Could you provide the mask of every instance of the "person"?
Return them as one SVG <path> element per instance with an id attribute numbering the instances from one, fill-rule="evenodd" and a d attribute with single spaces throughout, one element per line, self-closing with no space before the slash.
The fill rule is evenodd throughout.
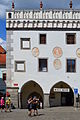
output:
<path id="1" fill-rule="evenodd" d="M 1 113 L 4 108 L 5 110 L 5 106 L 4 97 L 1 97 L 0 103 Z"/>
<path id="2" fill-rule="evenodd" d="M 38 115 L 38 107 L 37 109 L 39 99 L 35 98 L 37 97 L 35 95 L 33 98 L 33 104 L 34 116 Z"/>
<path id="3" fill-rule="evenodd" d="M 42 109 L 42 102 L 40 100 L 40 109 Z"/>
<path id="4" fill-rule="evenodd" d="M 32 104 L 33 100 L 31 95 L 30 98 L 28 100 L 28 112 L 29 110 L 28 116 L 31 116 L 32 114 Z"/>
<path id="5" fill-rule="evenodd" d="M 11 98 L 9 96 L 8 99 L 6 101 L 6 108 L 5 112 L 7 112 L 8 109 L 11 113 Z"/>

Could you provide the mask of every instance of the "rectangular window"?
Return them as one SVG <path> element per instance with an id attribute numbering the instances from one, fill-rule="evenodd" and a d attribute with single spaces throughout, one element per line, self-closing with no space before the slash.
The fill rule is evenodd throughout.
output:
<path id="1" fill-rule="evenodd" d="M 46 34 L 40 34 L 40 44 L 46 44 Z"/>
<path id="2" fill-rule="evenodd" d="M 69 44 L 76 44 L 76 34 L 74 33 L 67 33 L 66 36 L 66 43 Z"/>
<path id="3" fill-rule="evenodd" d="M 21 49 L 30 49 L 30 38 L 21 38 Z"/>
<path id="4" fill-rule="evenodd" d="M 3 73 L 3 81 L 7 80 L 6 79 L 6 73 Z"/>
<path id="5" fill-rule="evenodd" d="M 76 72 L 76 60 L 74 59 L 67 59 L 67 72 Z"/>
<path id="6" fill-rule="evenodd" d="M 25 72 L 25 61 L 15 61 L 15 72 Z"/>
<path id="7" fill-rule="evenodd" d="M 47 60 L 48 59 L 39 59 L 39 71 L 42 72 L 47 72 L 48 71 Z"/>

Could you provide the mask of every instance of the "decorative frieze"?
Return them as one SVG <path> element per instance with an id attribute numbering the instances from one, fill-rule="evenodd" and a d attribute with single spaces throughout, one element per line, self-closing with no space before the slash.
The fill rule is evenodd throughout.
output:
<path id="1" fill-rule="evenodd" d="M 13 11 L 9 11 L 9 13 L 7 10 L 6 15 L 6 28 L 24 28 L 22 27 L 34 28 L 39 27 L 44 28 L 48 27 L 49 28 L 57 28 L 55 27 L 60 28 L 80 28 L 80 10 L 24 10 L 24 11 L 22 10 L 18 11 L 20 10 L 15 11 L 17 10 Z"/>
<path id="2" fill-rule="evenodd" d="M 39 20 L 41 21 L 37 20 L 39 21 L 32 21 L 28 20 L 27 22 L 27 20 L 23 21 L 25 20 L 21 21 L 23 20 L 16 21 L 18 20 L 12 21 L 14 20 L 10 21 L 12 20 L 8 21 L 7 20 L 6 27 L 7 28 L 80 28 L 80 22 L 78 21 L 55 21 L 57 20 L 53 21 L 49 21 L 43 20 L 45 21 Z"/>

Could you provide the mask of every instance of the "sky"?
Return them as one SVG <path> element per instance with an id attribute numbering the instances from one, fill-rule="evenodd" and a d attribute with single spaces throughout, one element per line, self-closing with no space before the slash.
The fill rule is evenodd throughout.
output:
<path id="1" fill-rule="evenodd" d="M 6 42 L 5 43 L 6 39 L 6 15 L 5 14 L 7 9 L 11 9 L 11 7 L 12 1 L 14 1 L 15 5 L 15 9 L 39 9 L 40 5 L 40 1 L 44 2 L 43 3 L 43 9 L 51 9 L 49 8 L 54 9 L 54 8 L 63 9 L 69 9 L 69 6 L 70 0 L 5 0 L 0 0 L 0 44 L 3 44 L 3 46 Z M 80 9 L 80 0 L 72 0 L 73 4 L 73 9 Z"/>

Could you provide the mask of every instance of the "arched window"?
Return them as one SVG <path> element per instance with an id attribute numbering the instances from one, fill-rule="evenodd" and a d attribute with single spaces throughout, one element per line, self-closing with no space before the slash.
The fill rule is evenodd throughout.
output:
<path id="1" fill-rule="evenodd" d="M 10 13 L 8 13 L 8 18 L 12 18 L 12 14 Z"/>

